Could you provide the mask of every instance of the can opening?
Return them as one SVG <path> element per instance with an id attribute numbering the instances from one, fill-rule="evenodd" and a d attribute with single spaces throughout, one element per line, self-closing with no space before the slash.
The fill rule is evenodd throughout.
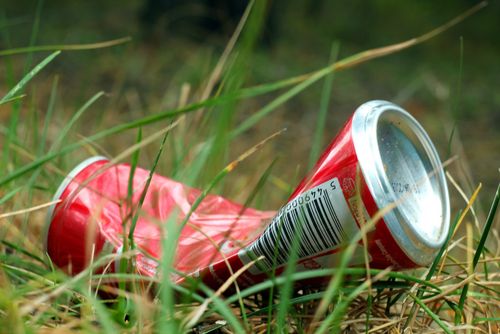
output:
<path id="1" fill-rule="evenodd" d="M 377 138 L 381 161 L 388 182 L 393 191 L 400 212 L 421 237 L 433 243 L 438 243 L 442 234 L 444 213 L 440 185 L 436 168 L 441 168 L 433 164 L 426 148 L 413 130 L 396 113 L 386 112 L 380 116 L 377 126 Z"/>
<path id="2" fill-rule="evenodd" d="M 381 210 L 387 207 L 392 207 L 383 218 L 392 235 L 404 252 L 417 264 L 425 265 L 432 261 L 435 253 L 443 244 L 449 230 L 449 199 L 445 176 L 439 157 L 429 137 L 419 123 L 407 112 L 395 104 L 385 101 L 376 100 L 365 103 L 357 109 L 353 118 L 352 129 L 353 140 L 361 171 L 377 207 Z"/>

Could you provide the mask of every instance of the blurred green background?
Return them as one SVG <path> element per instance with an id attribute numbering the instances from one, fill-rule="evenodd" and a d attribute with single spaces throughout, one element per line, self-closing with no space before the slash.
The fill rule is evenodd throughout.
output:
<path id="1" fill-rule="evenodd" d="M 85 117 L 99 120 L 93 128 L 81 126 L 77 133 L 88 135 L 108 126 L 177 106 L 183 85 L 190 87 L 189 102 L 199 101 L 205 83 L 228 41 L 238 19 L 237 15 L 227 13 L 223 1 L 185 1 L 168 12 L 159 12 L 155 20 L 144 17 L 146 1 L 74 1 L 48 0 L 41 2 L 23 0 L 2 1 L 0 7 L 0 49 L 29 46 L 38 3 L 41 11 L 38 33 L 33 45 L 90 43 L 131 35 L 132 41 L 124 45 L 105 49 L 64 53 L 28 85 L 28 98 L 43 116 L 54 76 L 59 75 L 60 90 L 55 127 L 60 126 L 91 96 L 101 89 L 109 94 L 99 101 Z M 424 125 L 437 145 L 444 161 L 448 156 L 448 141 L 454 131 L 450 154 L 460 158 L 449 167 L 469 195 L 478 182 L 483 182 L 482 200 L 488 204 L 499 181 L 500 153 L 500 65 L 499 60 L 500 4 L 495 0 L 481 11 L 451 29 L 422 45 L 336 73 L 333 82 L 324 145 L 330 141 L 357 106 L 370 99 L 386 99 L 402 105 Z M 270 2 L 261 36 L 248 61 L 244 79 L 244 87 L 287 78 L 321 68 L 328 63 L 332 43 L 339 43 L 339 59 L 361 51 L 402 41 L 422 34 L 451 19 L 474 5 L 476 1 L 305 1 L 274 1 Z M 292 183 L 305 173 L 321 97 L 322 83 L 314 85 L 287 103 L 232 145 L 229 158 L 233 158 L 272 132 L 286 127 L 288 131 L 265 147 L 261 153 L 233 173 L 225 186 L 225 195 L 240 200 L 238 187 L 230 188 L 244 177 L 254 183 L 275 155 L 279 157 L 274 170 L 277 179 Z M 0 57 L 0 92 L 6 92 L 8 85 L 20 79 L 31 56 L 33 65 L 48 53 Z M 238 114 L 235 122 L 239 122 L 271 100 L 270 95 L 237 103 Z M 116 155 L 135 141 L 135 132 L 101 144 L 108 153 Z M 261 206 L 275 210 L 284 195 L 279 194 Z M 216 28 L 206 26 L 215 14 L 208 3 L 215 3 L 219 21 Z M 0 119 L 5 125 L 9 113 L 4 106 Z M 463 43 L 463 70 L 461 66 L 461 39 Z"/>

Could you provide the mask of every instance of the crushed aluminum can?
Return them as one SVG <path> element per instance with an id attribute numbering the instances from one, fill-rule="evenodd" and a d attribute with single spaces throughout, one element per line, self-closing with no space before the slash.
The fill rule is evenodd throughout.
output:
<path id="1" fill-rule="evenodd" d="M 101 254 L 122 253 L 124 240 L 143 191 L 147 185 L 150 171 L 137 167 L 134 172 L 131 199 L 128 191 L 131 168 L 129 164 L 120 164 L 110 165 L 107 158 L 98 156 L 87 159 L 74 168 L 61 184 L 54 197 L 58 203 L 49 209 L 45 237 L 45 247 L 53 262 L 70 274 L 79 273 Z M 189 220 L 180 233 L 177 248 L 177 255 L 174 261 L 175 270 L 188 274 L 193 274 L 224 258 L 224 254 L 239 250 L 242 246 L 255 238 L 274 214 L 270 211 L 261 211 L 244 207 L 219 196 L 208 195 L 190 216 Z M 153 174 L 134 229 L 134 242 L 140 252 L 134 260 L 137 272 L 150 277 L 156 275 L 161 254 L 162 232 L 161 224 L 166 222 L 173 213 L 180 223 L 189 213 L 193 204 L 202 192 L 162 176 Z M 110 266 L 110 271 L 117 271 L 118 262 Z M 182 277 L 176 276 L 173 280 L 182 281 Z"/>
<path id="2" fill-rule="evenodd" d="M 246 263 L 251 265 L 238 279 L 239 286 L 248 286 L 266 279 L 272 269 L 279 275 L 286 265 L 294 246 L 298 254 L 297 271 L 332 267 L 337 263 L 340 252 L 367 222 L 381 210 L 385 210 L 383 215 L 368 232 L 366 239 L 370 267 L 377 268 L 409 269 L 429 264 L 444 242 L 449 230 L 449 195 L 441 162 L 434 146 L 421 125 L 407 112 L 395 104 L 385 101 L 370 101 L 360 106 L 324 152 L 310 173 L 304 178 L 283 207 L 278 212 L 262 211 L 243 207 L 219 196 L 209 195 L 194 212 L 180 234 L 174 268 L 185 275 L 200 277 L 209 286 L 218 287 Z M 117 253 L 122 245 L 123 224 L 130 209 L 127 199 L 127 186 L 130 174 L 130 166 L 122 164 L 102 168 L 109 162 L 104 158 L 99 157 L 86 160 L 71 172 L 54 196 L 61 201 L 48 212 L 46 248 L 54 263 L 72 273 L 82 271 L 90 260 L 106 247 Z M 138 270 L 142 275 L 155 276 L 161 256 L 161 223 L 166 221 L 171 213 L 178 214 L 178 220 L 183 220 L 201 191 L 155 174 L 148 190 L 134 236 L 139 249 L 146 255 L 135 257 Z M 135 205 L 150 172 L 137 168 L 133 180 L 134 197 L 131 202 Z M 364 264 L 363 247 L 360 243 L 351 261 L 352 266 Z M 178 283 L 182 283 L 184 275 L 172 277 Z M 257 258 L 262 259 L 251 264 Z"/>

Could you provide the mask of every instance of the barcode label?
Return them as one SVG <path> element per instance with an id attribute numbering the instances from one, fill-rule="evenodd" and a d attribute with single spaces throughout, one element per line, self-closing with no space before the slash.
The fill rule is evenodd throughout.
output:
<path id="1" fill-rule="evenodd" d="M 264 259 L 250 269 L 251 274 L 256 274 L 285 264 L 292 252 L 295 239 L 297 244 L 297 252 L 299 259 L 309 257 L 319 253 L 337 248 L 343 243 L 353 237 L 358 228 L 351 214 L 337 178 L 335 178 L 301 194 L 282 207 L 269 226 L 259 238 L 247 247 L 241 250 L 238 254 L 243 263 L 247 263 L 264 255 Z"/>

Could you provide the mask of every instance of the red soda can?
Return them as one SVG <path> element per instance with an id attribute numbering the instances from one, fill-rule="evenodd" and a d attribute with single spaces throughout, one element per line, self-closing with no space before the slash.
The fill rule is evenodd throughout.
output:
<path id="1" fill-rule="evenodd" d="M 209 195 L 194 213 L 180 235 L 174 268 L 189 276 L 200 276 L 206 284 L 215 287 L 226 281 L 234 272 L 258 258 L 237 280 L 242 287 L 267 279 L 269 271 L 275 270 L 278 275 L 286 266 L 296 238 L 298 256 L 297 271 L 332 267 L 336 263 L 340 251 L 358 232 L 361 226 L 382 210 L 390 207 L 367 234 L 367 248 L 371 267 L 402 269 L 428 265 L 445 240 L 449 227 L 449 197 L 443 169 L 436 150 L 425 131 L 413 117 L 397 105 L 384 101 L 370 101 L 359 107 L 324 152 L 310 173 L 304 178 L 283 207 L 277 213 L 242 207 L 219 196 Z M 116 252 L 121 246 L 122 222 L 130 170 L 129 165 L 118 165 L 99 171 L 108 162 L 101 157 L 86 161 L 71 173 L 56 194 L 55 199 L 62 200 L 49 213 L 47 233 L 47 251 L 57 265 L 72 269 L 73 273 L 80 271 L 89 263 L 89 244 L 96 255 L 107 245 Z M 140 217 L 134 234 L 139 249 L 149 255 L 135 258 L 138 269 L 143 275 L 154 276 L 161 254 L 160 246 L 161 234 L 157 222 L 165 221 L 171 212 L 179 210 L 181 220 L 201 191 L 155 174 L 142 209 L 148 214 Z M 134 189 L 142 189 L 148 174 L 145 170 L 137 169 L 134 179 Z M 352 260 L 352 265 L 363 264 L 365 260 L 360 245 Z M 175 277 L 176 282 L 183 282 L 182 277 Z"/>

